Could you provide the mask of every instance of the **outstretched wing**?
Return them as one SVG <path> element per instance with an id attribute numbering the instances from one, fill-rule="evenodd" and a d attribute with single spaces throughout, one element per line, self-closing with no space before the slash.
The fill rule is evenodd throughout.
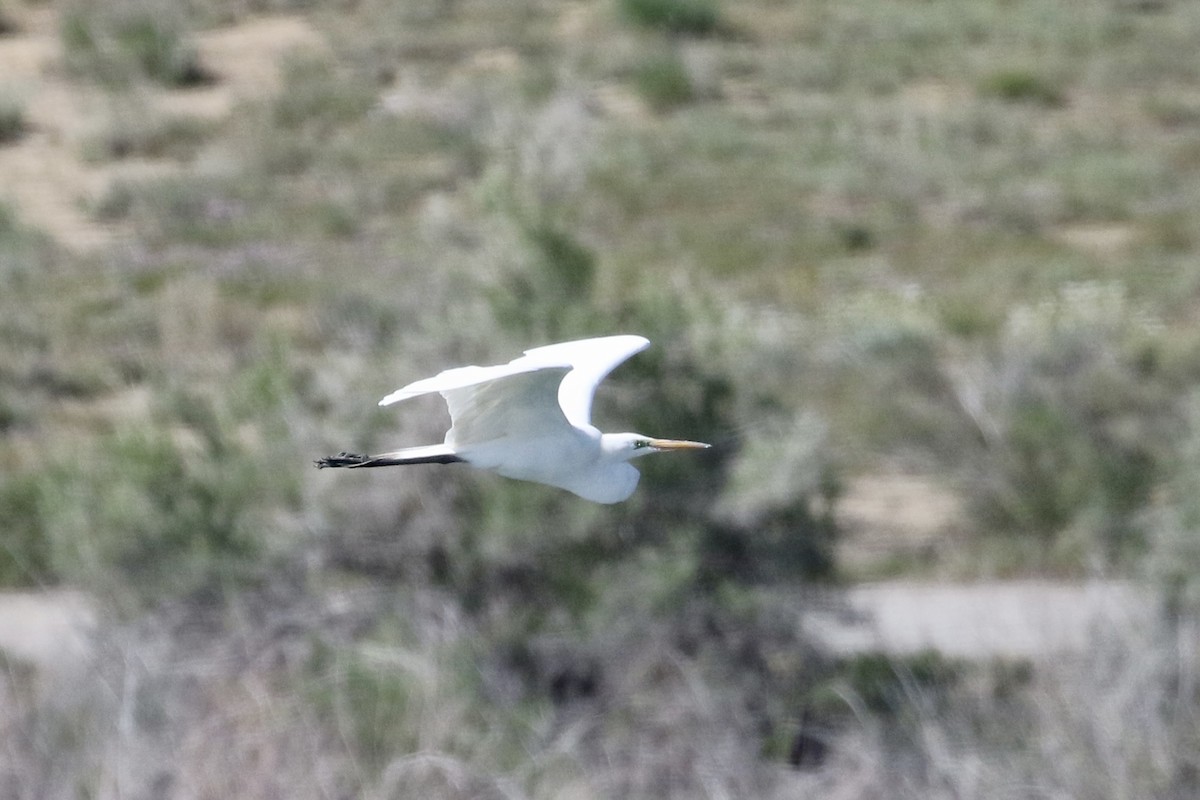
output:
<path id="1" fill-rule="evenodd" d="M 454 447 L 505 440 L 525 442 L 570 436 L 571 429 L 557 401 L 558 387 L 569 368 L 563 367 L 546 367 L 535 371 L 523 372 L 456 389 L 442 391 L 451 416 L 452 425 L 445 438 L 445 443 Z"/>
<path id="2" fill-rule="evenodd" d="M 527 359 L 568 364 L 572 369 L 563 379 L 558 389 L 558 402 L 567 420 L 578 428 L 591 425 L 591 412 L 594 394 L 599 383 L 620 364 L 650 345 L 649 339 L 635 335 L 617 335 L 568 342 L 544 346 L 527 351 L 525 356 L 513 364 Z"/>
<path id="3" fill-rule="evenodd" d="M 560 384 L 570 368 L 566 366 L 543 366 L 518 359 L 508 364 L 486 367 L 471 366 L 447 370 L 434 377 L 415 382 L 389 395 L 379 402 L 381 406 L 433 392 L 440 393 L 446 401 L 452 424 L 445 438 L 445 444 L 459 446 L 516 438 L 531 439 L 565 433 L 570 426 L 558 403 L 557 394 Z"/>
<path id="4" fill-rule="evenodd" d="M 600 381 L 618 365 L 649 345 L 649 341 L 642 336 L 618 335 L 553 344 L 528 350 L 523 356 L 503 365 L 462 367 L 444 371 L 433 377 L 414 382 L 386 396 L 378 403 L 383 406 L 435 391 L 446 397 L 453 425 L 445 440 L 449 445 L 488 441 L 511 436 L 528 436 L 561 433 L 566 426 L 589 427 L 593 394 Z"/>

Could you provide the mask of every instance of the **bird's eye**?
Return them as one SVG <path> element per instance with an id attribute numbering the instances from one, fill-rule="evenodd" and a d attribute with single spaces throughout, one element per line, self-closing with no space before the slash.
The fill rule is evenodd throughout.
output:
<path id="1" fill-rule="evenodd" d="M 633 445 L 634 449 L 641 449 L 649 446 L 650 445 L 649 441 L 645 440 L 636 440 Z"/>

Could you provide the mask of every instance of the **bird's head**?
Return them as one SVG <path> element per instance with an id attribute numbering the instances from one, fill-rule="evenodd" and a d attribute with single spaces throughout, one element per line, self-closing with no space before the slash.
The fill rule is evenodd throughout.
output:
<path id="1" fill-rule="evenodd" d="M 650 453 L 683 450 L 707 449 L 712 446 L 705 443 L 682 440 L 659 439 L 635 433 L 617 433 L 615 434 L 604 434 L 601 439 L 603 451 L 611 459 L 617 461 L 627 461 Z"/>

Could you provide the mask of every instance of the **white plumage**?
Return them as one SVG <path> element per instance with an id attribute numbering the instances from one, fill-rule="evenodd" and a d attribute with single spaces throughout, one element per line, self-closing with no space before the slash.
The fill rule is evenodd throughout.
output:
<path id="1" fill-rule="evenodd" d="M 639 473 L 628 461 L 646 453 L 670 450 L 708 448 L 707 444 L 687 441 L 656 439 L 632 433 L 603 434 L 591 424 L 591 409 L 595 388 L 615 367 L 651 344 L 642 336 L 620 335 L 573 341 L 534 348 L 506 364 L 491 366 L 468 366 L 446 370 L 433 377 L 413 382 L 384 397 L 379 404 L 385 406 L 430 393 L 439 393 L 446 399 L 452 422 L 443 444 L 409 448 L 374 456 L 343 454 L 316 462 L 318 467 L 370 467 L 425 463 L 462 462 L 509 477 L 560 487 L 597 503 L 615 503 L 630 497 L 638 482 Z"/>

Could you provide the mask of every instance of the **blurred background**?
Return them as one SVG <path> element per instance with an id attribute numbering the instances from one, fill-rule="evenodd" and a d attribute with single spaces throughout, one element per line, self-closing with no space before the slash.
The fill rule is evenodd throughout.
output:
<path id="1" fill-rule="evenodd" d="M 0 0 L 0 794 L 7 798 L 1195 798 L 1200 780 L 1200 3 L 1175 0 Z M 554 340 L 629 332 L 655 343 L 615 373 L 598 396 L 599 427 L 713 442 L 707 454 L 645 459 L 640 491 L 617 507 L 454 467 L 318 473 L 314 457 L 440 441 L 448 418 L 437 398 L 381 411 L 378 397 L 447 366 L 500 362 Z"/>

